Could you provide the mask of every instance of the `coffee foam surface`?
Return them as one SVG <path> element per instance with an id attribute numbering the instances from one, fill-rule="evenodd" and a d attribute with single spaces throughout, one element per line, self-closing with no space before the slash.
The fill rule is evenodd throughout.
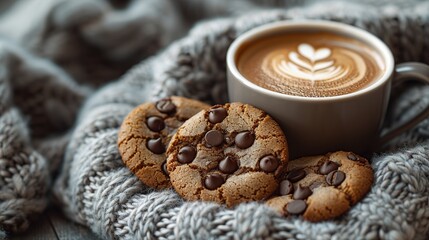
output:
<path id="1" fill-rule="evenodd" d="M 351 93 L 366 87 L 377 80 L 381 73 L 383 68 L 377 52 L 363 43 L 351 38 L 331 33 L 307 32 L 271 36 L 257 40 L 243 47 L 238 56 L 237 67 L 242 75 L 255 84 L 270 90 L 291 95 L 310 97 L 325 97 L 341 95 Z"/>

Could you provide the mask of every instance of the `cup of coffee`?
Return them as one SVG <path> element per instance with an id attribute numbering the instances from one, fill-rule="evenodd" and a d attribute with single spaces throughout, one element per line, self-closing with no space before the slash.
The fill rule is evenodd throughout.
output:
<path id="1" fill-rule="evenodd" d="M 361 29 L 341 23 L 317 20 L 306 20 L 304 21 L 284 21 L 268 24 L 251 30 L 238 37 L 229 48 L 227 55 L 227 68 L 228 92 L 230 100 L 251 104 L 264 110 L 280 124 L 288 140 L 290 153 L 292 158 L 309 155 L 322 154 L 330 151 L 345 150 L 365 154 L 372 150 L 376 145 L 389 140 L 415 125 L 429 116 L 429 107 L 407 122 L 382 136 L 380 132 L 388 105 L 392 84 L 398 84 L 404 81 L 413 80 L 429 83 L 429 66 L 419 63 L 406 63 L 395 65 L 391 51 L 383 42 L 373 35 Z"/>

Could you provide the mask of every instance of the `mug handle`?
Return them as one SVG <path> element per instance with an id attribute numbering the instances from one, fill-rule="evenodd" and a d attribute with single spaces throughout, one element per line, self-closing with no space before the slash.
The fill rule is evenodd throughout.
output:
<path id="1" fill-rule="evenodd" d="M 395 87 L 406 81 L 415 80 L 429 85 L 429 66 L 425 64 L 416 62 L 406 62 L 408 63 L 397 64 L 395 70 L 395 74 L 393 78 L 392 86 Z M 429 104 L 424 110 L 404 123 L 381 135 L 376 145 L 376 149 L 379 149 L 385 144 L 394 138 L 415 126 L 419 123 L 426 119 L 429 115 Z"/>

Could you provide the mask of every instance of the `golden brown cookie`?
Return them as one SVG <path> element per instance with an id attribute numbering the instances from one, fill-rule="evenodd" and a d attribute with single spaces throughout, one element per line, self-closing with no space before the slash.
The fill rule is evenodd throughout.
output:
<path id="1" fill-rule="evenodd" d="M 168 156 L 167 167 L 173 187 L 182 197 L 188 200 L 199 200 L 212 201 L 232 206 L 242 202 L 261 200 L 270 196 L 277 188 L 280 176 L 286 165 L 288 158 L 288 151 L 286 139 L 278 124 L 266 113 L 250 105 L 238 103 L 229 103 L 224 105 L 216 105 L 207 110 L 202 111 L 191 118 L 182 125 L 174 136 L 167 151 Z"/>
<path id="2" fill-rule="evenodd" d="M 148 186 L 159 189 L 171 187 L 168 174 L 165 170 L 166 155 L 165 154 L 166 149 L 173 135 L 180 126 L 188 119 L 203 109 L 209 108 L 210 106 L 196 100 L 173 96 L 173 97 L 162 99 L 154 103 L 145 103 L 140 105 L 134 109 L 126 116 L 118 134 L 118 143 L 119 151 L 126 166 L 144 183 Z"/>
<path id="3" fill-rule="evenodd" d="M 321 156 L 304 157 L 289 162 L 286 174 L 284 174 L 280 183 L 276 196 L 268 200 L 266 204 L 275 209 L 284 216 L 295 215 L 302 215 L 304 219 L 315 222 L 334 218 L 344 213 L 365 196 L 370 189 L 373 182 L 373 171 L 367 159 L 350 152 L 339 151 Z"/>

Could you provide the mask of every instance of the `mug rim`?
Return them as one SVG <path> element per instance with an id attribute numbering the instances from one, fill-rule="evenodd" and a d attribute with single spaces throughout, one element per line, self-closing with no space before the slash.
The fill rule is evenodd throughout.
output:
<path id="1" fill-rule="evenodd" d="M 343 23 L 324 20 L 281 20 L 256 27 L 242 34 L 233 41 L 227 52 L 227 68 L 234 77 L 234 78 L 253 90 L 263 94 L 267 94 L 279 98 L 300 101 L 307 101 L 311 102 L 318 101 L 326 101 L 343 100 L 357 97 L 373 91 L 382 86 L 390 79 L 394 69 L 394 59 L 391 51 L 386 44 L 373 34 L 362 29 Z M 257 85 L 244 77 L 238 70 L 235 59 L 236 59 L 237 50 L 247 41 L 259 38 L 269 34 L 273 32 L 281 30 L 290 27 L 304 27 L 308 29 L 327 30 L 331 32 L 335 32 L 339 34 L 344 33 L 348 35 L 349 37 L 360 40 L 366 44 L 369 44 L 379 52 L 385 66 L 382 74 L 373 84 L 354 92 L 341 95 L 321 97 L 309 97 L 286 94 L 270 90 Z M 231 80 L 228 76 L 228 81 L 232 81 Z"/>

